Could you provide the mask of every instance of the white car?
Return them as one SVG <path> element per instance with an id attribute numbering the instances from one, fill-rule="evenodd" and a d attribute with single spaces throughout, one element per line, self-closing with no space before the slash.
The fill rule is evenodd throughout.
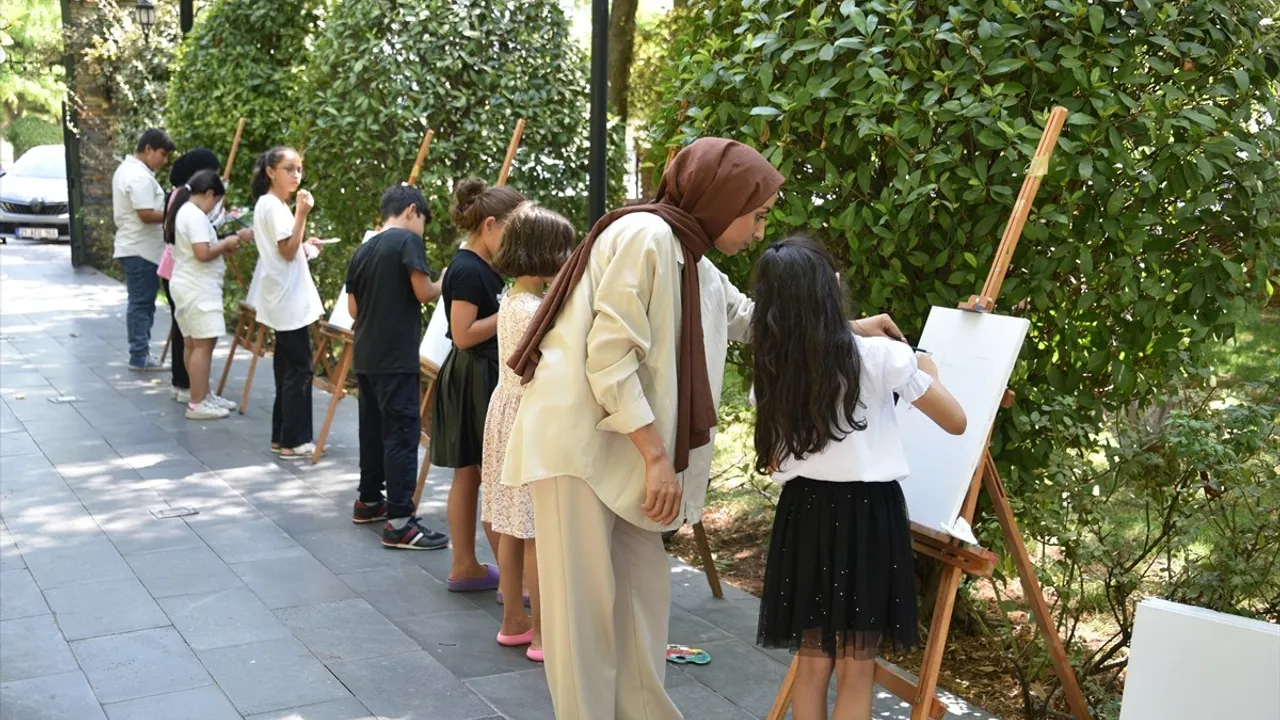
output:
<path id="1" fill-rule="evenodd" d="M 30 148 L 8 169 L 0 173 L 0 243 L 11 237 L 56 241 L 70 241 L 70 222 L 64 145 L 46 145 Z"/>

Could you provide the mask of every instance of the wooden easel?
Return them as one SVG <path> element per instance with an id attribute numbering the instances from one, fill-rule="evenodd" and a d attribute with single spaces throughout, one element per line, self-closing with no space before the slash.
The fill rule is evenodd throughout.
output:
<path id="1" fill-rule="evenodd" d="M 440 368 L 433 363 L 420 357 L 420 370 L 424 383 L 420 404 L 420 446 L 425 449 L 427 454 L 420 466 L 413 501 L 415 508 L 418 504 L 425 487 L 426 477 L 430 468 L 430 452 L 432 414 L 438 376 Z M 506 185 L 515 156 L 518 150 L 526 123 L 526 118 L 520 118 L 517 122 L 500 170 L 496 186 Z M 441 297 L 437 302 L 443 302 Z"/>
<path id="2" fill-rule="evenodd" d="M 876 660 L 875 681 L 895 695 L 913 703 L 911 720 L 940 719 L 947 711 L 935 694 L 961 572 L 989 578 L 998 559 L 986 550 L 912 523 L 913 550 L 940 561 L 943 565 L 919 679 L 914 680 L 881 660 Z M 971 523 L 982 487 L 986 489 L 1018 573 L 1024 593 L 1041 634 L 1075 720 L 1091 720 L 1088 707 L 1053 621 L 994 461 L 988 449 L 975 473 L 959 515 Z M 1057 106 L 1051 112 L 981 293 L 961 303 L 959 308 L 974 312 L 991 312 L 1039 186 L 1069 111 Z M 791 663 L 767 720 L 782 720 L 790 705 L 798 664 L 798 657 Z M 1006 389 L 1001 406 L 1011 407 L 1013 394 Z"/>
<path id="3" fill-rule="evenodd" d="M 311 457 L 311 463 L 316 465 L 323 454 L 328 434 L 331 428 L 339 402 L 346 394 L 346 383 L 353 357 L 354 341 L 353 330 L 333 325 L 324 319 L 317 323 L 317 341 L 314 359 L 314 364 L 325 370 L 324 374 L 315 376 L 313 380 L 313 386 L 331 393 L 331 399 L 325 418 L 315 442 L 315 448 Z M 407 184 L 412 185 L 416 182 L 434 136 L 434 130 L 428 129 L 423 137 Z M 336 363 L 330 364 L 328 350 L 337 345 L 342 346 Z"/>
<path id="4" fill-rule="evenodd" d="M 242 117 L 238 122 L 232 145 L 222 177 L 224 184 L 229 180 L 231 168 L 237 152 L 246 120 Z M 234 255 L 226 255 L 227 263 L 231 268 L 236 279 L 242 288 L 246 287 L 243 279 L 234 261 Z M 166 337 L 159 362 L 163 363 L 170 348 L 172 339 L 171 334 Z M 220 395 L 222 388 L 220 384 L 218 392 Z"/>

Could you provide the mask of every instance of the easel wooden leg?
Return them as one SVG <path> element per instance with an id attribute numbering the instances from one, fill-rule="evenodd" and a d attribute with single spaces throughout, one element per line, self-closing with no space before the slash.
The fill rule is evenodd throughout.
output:
<path id="1" fill-rule="evenodd" d="M 783 720 L 790 707 L 794 691 L 794 687 L 798 670 L 799 657 L 797 654 L 793 659 L 780 687 L 771 710 L 767 716 L 767 720 Z"/>
<path id="2" fill-rule="evenodd" d="M 169 351 L 171 343 L 172 337 L 172 328 L 166 336 L 164 345 L 162 349 L 162 353 L 160 357 L 160 362 L 164 363 Z"/>
<path id="3" fill-rule="evenodd" d="M 332 396 L 326 416 L 315 444 L 315 449 L 310 460 L 313 465 L 317 463 L 323 454 L 327 436 L 333 422 L 339 402 L 345 394 L 345 381 L 350 365 L 353 352 L 353 342 L 349 339 L 344 343 L 341 356 L 329 386 Z"/>
<path id="4" fill-rule="evenodd" d="M 924 720 L 929 717 L 929 712 L 936 690 L 961 572 L 959 568 L 947 564 L 942 569 L 936 601 L 912 709 L 911 720 Z"/>
<path id="5" fill-rule="evenodd" d="M 224 390 L 231 366 L 237 349 L 242 341 L 242 337 L 246 336 L 249 331 L 245 326 L 246 322 L 246 314 L 242 311 L 238 318 L 227 360 L 216 392 L 221 395 Z"/>
<path id="6" fill-rule="evenodd" d="M 257 363 L 264 351 L 265 338 L 267 329 L 265 325 L 257 325 L 256 337 L 251 350 L 251 356 L 248 371 L 244 383 L 241 400 L 238 411 L 240 414 L 244 414 L 248 401 L 251 387 Z"/>
<path id="7" fill-rule="evenodd" d="M 692 525 L 695 540 L 712 594 L 717 599 L 723 599 L 723 593 L 721 583 L 702 522 L 697 522 Z"/>
<path id="8" fill-rule="evenodd" d="M 993 458 L 988 451 L 984 457 L 984 483 L 993 505 L 994 513 L 1003 531 L 1007 547 L 1012 555 L 1025 596 L 1031 604 L 1031 610 L 1041 635 L 1044 639 L 1054 668 L 1063 687 L 1064 693 L 1073 716 L 1077 720 L 1091 720 L 1087 703 L 1066 653 L 1065 648 L 1052 620 L 1052 616 L 1038 581 L 1035 568 L 1026 549 Z"/>
<path id="9" fill-rule="evenodd" d="M 420 434 L 420 445 L 428 451 L 421 464 L 418 475 L 413 500 L 414 508 L 418 506 L 425 487 L 426 478 L 430 468 L 430 432 L 432 417 L 432 408 L 436 383 L 436 375 L 428 374 L 428 384 L 422 395 L 420 410 L 421 429 Z"/>

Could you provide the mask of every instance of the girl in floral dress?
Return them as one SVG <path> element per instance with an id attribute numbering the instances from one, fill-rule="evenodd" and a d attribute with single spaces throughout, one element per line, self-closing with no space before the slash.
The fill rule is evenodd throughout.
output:
<path id="1" fill-rule="evenodd" d="M 528 646 L 526 657 L 536 662 L 542 662 L 540 612 L 536 566 L 533 505 L 526 486 L 504 486 L 501 482 L 503 457 L 523 391 L 520 377 L 502 361 L 498 385 L 490 400 L 484 431 L 482 474 L 482 518 L 501 536 L 498 552 L 500 593 L 504 599 L 504 618 L 496 641 L 505 646 Z M 545 288 L 572 251 L 576 238 L 572 224 L 559 214 L 527 202 L 510 215 L 501 247 L 493 258 L 493 269 L 516 280 L 501 302 L 497 320 L 499 357 L 505 359 L 513 353 L 540 306 Z M 526 614 L 521 597 L 522 580 L 528 588 L 532 617 Z"/>

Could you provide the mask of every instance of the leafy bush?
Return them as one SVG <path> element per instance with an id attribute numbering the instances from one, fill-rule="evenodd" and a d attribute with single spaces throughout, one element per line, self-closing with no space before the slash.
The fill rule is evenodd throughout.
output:
<path id="1" fill-rule="evenodd" d="M 43 119 L 31 116 L 22 116 L 9 123 L 4 131 L 4 138 L 13 145 L 14 156 L 15 160 L 30 148 L 41 145 L 57 145 L 63 143 L 62 130 L 60 125 Z"/>
<path id="2" fill-rule="evenodd" d="M 1272 0 L 1196 0 L 1174 4 L 1050 1 L 1044 4 L 888 1 L 821 3 L 806 11 L 790 3 L 750 0 L 737 4 L 692 0 L 670 26 L 664 92 L 668 109 L 652 129 L 669 143 L 697 134 L 731 136 L 757 145 L 788 178 L 774 221 L 774 235 L 803 230 L 826 235 L 861 308 L 892 311 L 909 332 L 918 330 L 930 305 L 951 306 L 981 286 L 1049 108 L 1060 103 L 1072 111 L 999 300 L 1034 323 L 1017 388 L 1037 406 L 1042 395 L 1072 394 L 1086 414 L 1157 394 L 1205 345 L 1230 336 L 1237 321 L 1270 294 L 1280 252 L 1280 104 L 1277 100 L 1280 52 Z M 724 263 L 737 282 L 745 284 L 751 257 Z M 998 441 L 1031 444 L 1006 422 Z M 681 99 L 692 103 L 681 129 L 674 116 Z"/>
<path id="3" fill-rule="evenodd" d="M 318 224 L 349 242 L 327 248 L 318 265 L 322 297 L 334 298 L 348 259 L 363 231 L 374 223 L 381 190 L 407 178 L 425 129 L 434 128 L 435 138 L 418 183 L 428 198 L 434 216 L 426 235 L 442 244 L 432 250 L 434 267 L 447 260 L 446 248 L 455 236 L 447 212 L 454 181 L 472 175 L 495 181 L 517 118 L 528 119 L 522 145 L 511 172 L 510 185 L 584 226 L 587 171 L 587 71 L 585 59 L 569 35 L 569 24 L 556 0 L 501 3 L 472 0 L 340 0 L 331 14 L 322 37 L 318 39 L 306 83 L 311 93 L 301 114 L 309 121 L 297 139 L 305 148 L 308 183 L 316 197 Z M 615 192 L 621 190 L 621 152 L 613 168 Z"/>
<path id="4" fill-rule="evenodd" d="M 247 204 L 252 165 L 257 155 L 274 145 L 288 141 L 292 124 L 300 119 L 298 107 L 310 89 L 301 81 L 314 31 L 323 18 L 322 0 L 278 0 L 269 4 L 252 0 L 216 0 L 201 11 L 194 27 L 181 46 L 169 90 L 167 112 L 168 129 L 181 150 L 202 146 L 215 150 L 225 163 L 239 117 L 247 120 L 232 173 L 231 201 Z"/>

